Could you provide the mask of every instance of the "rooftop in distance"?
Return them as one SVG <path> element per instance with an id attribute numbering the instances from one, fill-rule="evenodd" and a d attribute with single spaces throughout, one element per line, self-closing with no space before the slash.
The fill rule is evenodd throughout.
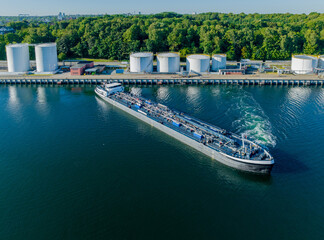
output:
<path id="1" fill-rule="evenodd" d="M 132 53 L 131 56 L 134 57 L 149 57 L 153 56 L 153 53 L 151 52 L 135 52 L 137 53 Z"/>
<path id="2" fill-rule="evenodd" d="M 24 47 L 30 45 L 27 43 L 14 43 L 16 44 L 11 44 L 5 45 L 8 47 Z"/>
<path id="3" fill-rule="evenodd" d="M 196 59 L 210 59 L 210 56 L 209 55 L 201 54 L 195 54 L 191 55 L 188 55 L 187 58 Z"/>
<path id="4" fill-rule="evenodd" d="M 42 44 L 37 44 L 36 47 L 49 47 L 56 46 L 56 43 L 40 43 Z"/>
<path id="5" fill-rule="evenodd" d="M 179 53 L 171 52 L 163 52 L 161 53 L 157 53 L 157 56 L 160 57 L 180 57 Z"/>
<path id="6" fill-rule="evenodd" d="M 217 56 L 226 57 L 226 54 L 213 54 L 213 57 L 219 57 Z"/>

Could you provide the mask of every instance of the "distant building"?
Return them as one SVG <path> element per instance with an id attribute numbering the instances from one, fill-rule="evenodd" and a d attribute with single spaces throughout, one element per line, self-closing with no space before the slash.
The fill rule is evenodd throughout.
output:
<path id="1" fill-rule="evenodd" d="M 64 20 L 65 18 L 65 13 L 59 12 L 57 19 L 60 21 Z"/>
<path id="2" fill-rule="evenodd" d="M 15 31 L 13 28 L 4 26 L 0 26 L 0 35 L 2 35 L 8 33 L 14 33 Z"/>
<path id="3" fill-rule="evenodd" d="M 29 17 L 29 14 L 19 14 L 18 17 L 19 17 L 19 21 L 21 21 Z"/>

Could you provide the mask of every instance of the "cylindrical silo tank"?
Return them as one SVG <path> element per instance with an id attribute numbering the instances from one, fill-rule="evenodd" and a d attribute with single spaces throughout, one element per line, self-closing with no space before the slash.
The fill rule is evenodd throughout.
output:
<path id="1" fill-rule="evenodd" d="M 8 67 L 8 72 L 27 72 L 30 68 L 29 52 L 29 48 L 28 44 L 11 44 L 6 46 L 7 63 Z"/>
<path id="2" fill-rule="evenodd" d="M 226 69 L 226 55 L 224 54 L 216 54 L 212 56 L 212 68 L 211 66 L 212 71 L 219 71 L 219 69 Z"/>
<path id="3" fill-rule="evenodd" d="M 318 58 L 316 57 L 311 56 L 307 55 L 295 55 L 293 56 L 292 57 L 291 69 L 294 73 L 299 74 L 306 74 L 313 73 L 315 67 L 316 69 L 318 62 Z"/>
<path id="4" fill-rule="evenodd" d="M 158 53 L 157 56 L 157 72 L 171 73 L 175 73 L 180 71 L 180 55 L 177 53 Z"/>
<path id="5" fill-rule="evenodd" d="M 57 50 L 56 43 L 46 43 L 44 44 L 39 44 L 35 46 L 36 66 L 37 72 L 54 72 L 58 67 Z"/>
<path id="6" fill-rule="evenodd" d="M 208 55 L 198 54 L 195 54 L 187 56 L 186 65 L 187 71 L 192 72 L 209 72 L 210 66 L 210 56 Z"/>
<path id="7" fill-rule="evenodd" d="M 318 62 L 318 68 L 323 69 L 324 69 L 324 55 L 323 55 L 319 57 Z"/>
<path id="8" fill-rule="evenodd" d="M 140 52 L 136 53 L 132 53 L 130 56 L 130 72 L 152 72 L 153 70 L 153 53 L 149 52 Z"/>

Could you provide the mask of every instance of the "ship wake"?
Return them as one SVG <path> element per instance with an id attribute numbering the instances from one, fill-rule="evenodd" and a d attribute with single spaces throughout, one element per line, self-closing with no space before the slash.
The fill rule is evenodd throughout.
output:
<path id="1" fill-rule="evenodd" d="M 237 89 L 239 90 L 235 93 L 231 95 L 234 96 L 233 103 L 229 109 L 227 110 L 227 114 L 234 115 L 237 119 L 232 124 L 237 134 L 245 134 L 251 139 L 257 143 L 265 146 L 269 146 L 274 147 L 276 144 L 276 138 L 272 131 L 272 126 L 270 121 L 268 117 L 263 110 L 259 103 L 255 100 L 251 94 L 247 92 L 242 89 Z"/>

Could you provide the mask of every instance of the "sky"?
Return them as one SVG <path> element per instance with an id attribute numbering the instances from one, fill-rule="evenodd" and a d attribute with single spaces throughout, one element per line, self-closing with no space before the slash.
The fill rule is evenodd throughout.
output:
<path id="1" fill-rule="evenodd" d="M 247 13 L 306 13 L 315 12 L 324 13 L 324 0 L 157 0 L 124 0 L 120 1 L 104 0 L 20 0 L 0 0 L 0 16 L 16 16 L 19 14 L 26 14 L 39 16 L 48 15 L 56 15 L 60 12 L 67 14 L 106 14 L 129 13 L 136 13 L 140 12 L 146 14 L 164 12 L 193 13 L 209 12 L 238 13 L 242 12 Z"/>

